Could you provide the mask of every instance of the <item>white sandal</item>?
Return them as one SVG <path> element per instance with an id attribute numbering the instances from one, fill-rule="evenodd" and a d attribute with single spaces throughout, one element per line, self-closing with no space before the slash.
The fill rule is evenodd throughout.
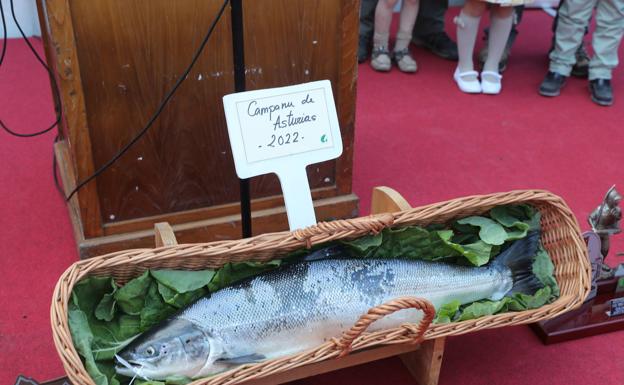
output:
<path id="1" fill-rule="evenodd" d="M 481 86 L 483 94 L 490 94 L 492 95 L 500 93 L 502 88 L 502 75 L 496 72 L 492 71 L 482 71 L 481 74 Z M 493 82 L 486 79 L 488 76 L 493 78 L 497 80 L 497 82 Z"/>
<path id="2" fill-rule="evenodd" d="M 460 72 L 458 67 L 455 71 L 453 77 L 459 88 L 462 92 L 469 93 L 482 93 L 482 88 L 481 84 L 478 79 L 478 72 L 472 71 Z M 476 78 L 473 80 L 467 80 L 464 78 L 468 76 L 473 76 Z"/>

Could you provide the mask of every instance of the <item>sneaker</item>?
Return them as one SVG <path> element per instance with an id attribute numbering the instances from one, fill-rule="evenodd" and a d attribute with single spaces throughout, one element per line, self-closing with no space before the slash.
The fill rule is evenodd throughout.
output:
<path id="1" fill-rule="evenodd" d="M 559 95 L 561 89 L 565 84 L 567 77 L 555 72 L 549 71 L 541 84 L 539 88 L 539 94 L 543 96 L 553 97 Z"/>
<path id="2" fill-rule="evenodd" d="M 443 31 L 433 33 L 423 36 L 413 37 L 412 42 L 414 45 L 424 47 L 439 57 L 449 60 L 458 61 L 458 53 L 457 44 Z"/>
<path id="3" fill-rule="evenodd" d="M 518 32 L 515 28 L 511 30 L 510 35 L 508 39 L 499 64 L 499 73 L 503 73 L 506 69 L 512 47 L 518 34 Z M 486 40 L 486 43 L 482 50 L 479 52 L 478 57 L 481 67 L 483 67 L 487 59 L 488 53 L 488 46 L 487 41 L 489 34 L 484 35 L 484 40 Z"/>
<path id="4" fill-rule="evenodd" d="M 398 51 L 394 51 L 393 58 L 397 65 L 400 71 L 407 73 L 415 73 L 418 68 L 416 62 L 411 55 L 408 48 Z"/>
<path id="5" fill-rule="evenodd" d="M 597 104 L 603 106 L 609 106 L 613 104 L 613 92 L 611 82 L 609 79 L 594 79 L 589 82 L 589 86 L 591 94 L 591 100 Z"/>
<path id="6" fill-rule="evenodd" d="M 573 67 L 571 74 L 576 77 L 583 78 L 587 78 L 588 76 L 590 58 L 585 47 L 585 43 L 583 41 L 575 53 L 576 62 Z"/>
<path id="7" fill-rule="evenodd" d="M 391 67 L 391 60 L 389 51 L 384 47 L 373 48 L 371 61 L 370 64 L 374 70 L 382 72 L 386 72 L 390 71 Z"/>

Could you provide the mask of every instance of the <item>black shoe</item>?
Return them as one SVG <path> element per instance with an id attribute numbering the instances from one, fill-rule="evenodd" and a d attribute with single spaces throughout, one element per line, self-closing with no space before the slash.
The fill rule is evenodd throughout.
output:
<path id="1" fill-rule="evenodd" d="M 609 79 L 594 79 L 589 82 L 589 86 L 591 94 L 592 101 L 599 105 L 604 106 L 609 106 L 613 104 L 613 92 L 611 82 Z"/>
<path id="2" fill-rule="evenodd" d="M 414 36 L 412 40 L 413 45 L 424 47 L 439 57 L 449 60 L 458 61 L 458 53 L 457 44 L 453 41 L 450 38 L 444 31 L 437 32 L 418 37 Z"/>
<path id="3" fill-rule="evenodd" d="M 587 78 L 588 76 L 590 58 L 586 50 L 584 42 L 583 41 L 575 53 L 576 62 L 573 66 L 571 74 L 576 77 L 583 78 Z"/>
<path id="4" fill-rule="evenodd" d="M 561 89 L 565 84 L 567 77 L 555 72 L 549 71 L 541 84 L 539 88 L 539 94 L 550 97 L 558 96 Z"/>

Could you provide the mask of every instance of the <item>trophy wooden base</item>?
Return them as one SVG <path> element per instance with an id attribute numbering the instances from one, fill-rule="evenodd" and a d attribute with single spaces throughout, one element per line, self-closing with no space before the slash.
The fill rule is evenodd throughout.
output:
<path id="1" fill-rule="evenodd" d="M 597 296 L 583 304 L 579 309 L 566 313 L 556 318 L 536 323 L 529 325 L 542 341 L 546 345 L 572 340 L 615 331 L 624 330 L 624 315 L 612 317 L 607 316 L 607 312 L 610 308 L 609 301 L 614 298 L 624 297 L 624 292 L 615 293 L 615 289 L 617 284 L 617 279 L 606 280 L 598 281 L 598 285 Z"/>

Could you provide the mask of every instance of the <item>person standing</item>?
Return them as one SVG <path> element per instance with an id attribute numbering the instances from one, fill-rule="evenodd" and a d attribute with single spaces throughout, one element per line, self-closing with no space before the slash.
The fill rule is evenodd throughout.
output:
<path id="1" fill-rule="evenodd" d="M 419 0 L 403 0 L 401 6 L 399 25 L 392 54 L 389 49 L 389 41 L 390 25 L 392 20 L 393 12 L 398 0 L 379 0 L 376 8 L 371 65 L 374 70 L 384 72 L 390 71 L 393 60 L 402 72 L 413 73 L 417 71 L 417 64 L 411 55 L 409 50 L 409 46 L 418 12 Z"/>
<path id="2" fill-rule="evenodd" d="M 445 32 L 445 22 L 444 18 L 448 5 L 447 0 L 420 0 L 420 7 L 412 35 L 412 43 L 418 46 L 422 46 L 438 56 L 450 60 L 457 60 L 457 45 Z M 358 62 L 364 62 L 370 54 L 371 50 L 374 27 L 374 16 L 378 0 L 361 0 L 360 9 L 359 43 L 358 46 Z"/>
<path id="3" fill-rule="evenodd" d="M 454 73 L 453 78 L 462 92 L 473 93 L 500 94 L 502 87 L 502 76 L 499 71 L 499 65 L 512 28 L 514 6 L 524 4 L 525 0 L 467 0 L 459 15 L 454 20 L 457 27 L 458 50 L 459 58 L 458 65 Z M 490 27 L 488 37 L 488 45 L 487 58 L 483 66 L 483 70 L 480 74 L 474 69 L 473 54 L 481 17 L 490 5 Z"/>
<path id="4" fill-rule="evenodd" d="M 612 71 L 618 64 L 618 49 L 624 33 L 624 0 L 566 0 L 559 9 L 558 20 L 555 36 L 555 44 L 549 56 L 550 60 L 549 71 L 538 89 L 541 95 L 551 97 L 558 96 L 567 79 L 570 75 L 575 61 L 575 53 L 581 44 L 583 37 L 594 7 L 596 8 L 596 28 L 593 34 L 592 43 L 594 54 L 589 63 L 589 86 L 591 98 L 597 105 L 610 106 L 613 102 L 613 91 L 611 82 Z"/>

